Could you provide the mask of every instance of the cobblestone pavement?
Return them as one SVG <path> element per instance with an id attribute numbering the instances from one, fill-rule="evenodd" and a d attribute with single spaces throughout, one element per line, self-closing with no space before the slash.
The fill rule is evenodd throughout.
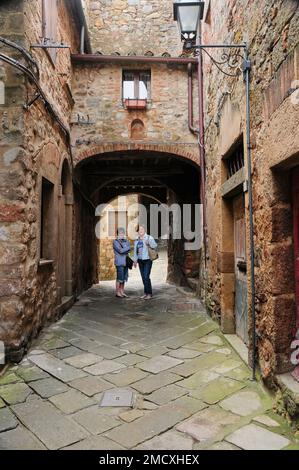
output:
<path id="1" fill-rule="evenodd" d="M 10 368 L 0 380 L 0 449 L 88 449 L 95 450 L 132 449 L 171 450 L 230 449 L 298 449 L 298 442 L 284 419 L 272 412 L 272 398 L 260 384 L 250 382 L 250 371 L 226 341 L 216 324 L 209 319 L 198 300 L 165 283 L 165 266 L 163 259 L 155 263 L 154 275 L 155 299 L 147 302 L 139 299 L 142 290 L 137 271 L 131 278 L 128 290 L 130 299 L 120 300 L 114 297 L 113 282 L 106 282 L 87 291 L 62 320 L 44 331 L 20 365 Z M 112 389 L 133 391 L 134 407 L 99 407 L 104 392 Z"/>

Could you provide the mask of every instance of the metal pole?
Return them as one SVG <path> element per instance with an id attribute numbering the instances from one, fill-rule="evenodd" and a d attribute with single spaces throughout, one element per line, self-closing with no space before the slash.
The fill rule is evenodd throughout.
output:
<path id="1" fill-rule="evenodd" d="M 204 247 L 204 260 L 205 270 L 207 267 L 207 231 L 206 208 L 206 179 L 205 156 L 205 139 L 204 116 L 204 94 L 203 71 L 203 62 L 202 51 L 200 48 L 198 56 L 198 75 L 199 97 L 199 142 L 200 160 L 201 182 L 201 200 L 203 211 L 203 225 Z"/>
<path id="2" fill-rule="evenodd" d="M 250 253 L 251 275 L 251 298 L 252 320 L 252 380 L 256 381 L 256 349 L 257 345 L 256 330 L 256 321 L 255 298 L 255 257 L 254 234 L 253 200 L 252 168 L 251 147 L 250 101 L 250 64 L 248 47 L 246 45 L 244 68 L 246 88 L 246 128 L 247 150 L 248 176 L 248 185 L 249 207 L 250 237 Z"/>

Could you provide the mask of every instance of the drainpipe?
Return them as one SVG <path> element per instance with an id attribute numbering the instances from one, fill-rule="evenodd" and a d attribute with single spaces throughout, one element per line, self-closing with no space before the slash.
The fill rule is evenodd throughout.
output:
<path id="1" fill-rule="evenodd" d="M 255 283 L 255 253 L 254 230 L 254 217 L 253 194 L 252 168 L 251 125 L 250 94 L 250 77 L 251 67 L 249 55 L 248 44 L 245 51 L 244 74 L 246 89 L 246 136 L 247 154 L 248 176 L 248 187 L 249 209 L 250 240 L 250 256 L 251 274 L 250 278 L 251 290 L 252 326 L 252 380 L 256 381 L 256 372 L 257 366 L 256 362 L 257 348 L 257 323 L 255 301 L 256 290 Z"/>
<path id="2" fill-rule="evenodd" d="M 86 26 L 82 25 L 81 30 L 80 47 L 80 54 L 84 54 L 85 50 L 85 27 Z"/>
<path id="3" fill-rule="evenodd" d="M 193 67 L 192 63 L 189 63 L 188 66 L 188 120 L 189 130 L 194 134 L 198 136 L 200 131 L 199 130 L 199 129 L 194 127 L 193 116 Z"/>
<path id="4" fill-rule="evenodd" d="M 199 147 L 200 157 L 201 179 L 201 199 L 203 207 L 203 220 L 204 252 L 204 256 L 205 270 L 207 266 L 207 235 L 206 204 L 206 172 L 205 149 L 205 138 L 204 115 L 204 93 L 203 70 L 203 58 L 202 51 L 203 50 L 199 49 L 198 54 L 198 72 L 199 106 Z M 202 44 L 201 30 L 200 28 L 199 39 L 199 43 Z"/>

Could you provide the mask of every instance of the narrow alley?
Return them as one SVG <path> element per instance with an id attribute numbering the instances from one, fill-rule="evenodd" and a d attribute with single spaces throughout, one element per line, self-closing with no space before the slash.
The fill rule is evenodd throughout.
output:
<path id="1" fill-rule="evenodd" d="M 189 455 L 204 458 L 209 450 L 299 450 L 299 0 L 0 0 L 0 450 L 95 450 L 96 459 L 114 450 L 123 456 L 165 455 L 162 451 L 187 451 Z M 68 453 L 51 452 L 58 459 Z"/>
<path id="2" fill-rule="evenodd" d="M 216 324 L 207 316 L 201 303 L 191 294 L 166 283 L 166 255 L 162 256 L 154 267 L 153 277 L 155 296 L 150 303 L 139 299 L 142 289 L 137 270 L 132 274 L 128 287 L 129 299 L 120 300 L 114 297 L 114 282 L 107 281 L 93 287 L 83 295 L 62 320 L 46 329 L 33 345 L 26 358 L 0 379 L 0 395 L 7 405 L 0 401 L 0 449 L 46 449 L 119 450 L 123 449 L 176 450 L 299 449 L 299 440 L 295 441 L 293 432 L 282 417 L 273 413 L 273 399 L 261 384 L 250 381 L 251 371 L 227 342 Z M 104 394 L 112 391 L 121 400 L 126 398 L 126 392 L 133 392 L 133 401 L 119 406 L 100 406 Z"/>

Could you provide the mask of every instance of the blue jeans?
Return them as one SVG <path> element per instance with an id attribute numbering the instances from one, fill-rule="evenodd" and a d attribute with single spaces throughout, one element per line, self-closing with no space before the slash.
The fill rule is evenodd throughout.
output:
<path id="1" fill-rule="evenodd" d="M 126 282 L 128 282 L 128 268 L 124 266 L 118 266 L 116 267 L 117 273 L 117 281 L 122 284 L 123 284 Z"/>
<path id="2" fill-rule="evenodd" d="M 152 295 L 152 286 L 150 277 L 153 261 L 149 259 L 147 260 L 138 260 L 139 267 L 144 287 L 144 291 L 145 295 Z"/>

